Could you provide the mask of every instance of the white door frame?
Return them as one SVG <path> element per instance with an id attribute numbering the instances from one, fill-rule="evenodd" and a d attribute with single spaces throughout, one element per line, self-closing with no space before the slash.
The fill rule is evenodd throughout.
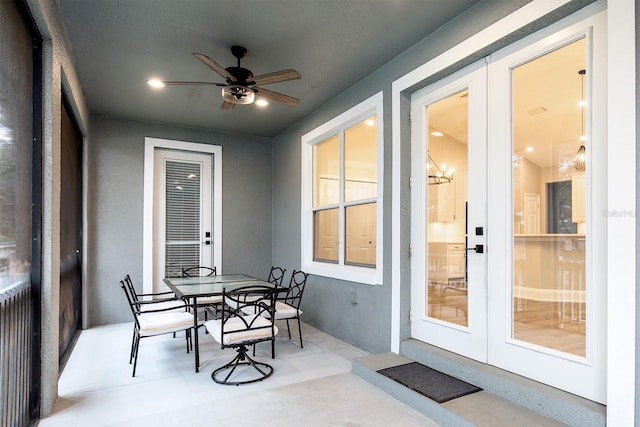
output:
<path id="1" fill-rule="evenodd" d="M 429 316 L 426 308 L 428 273 L 426 268 L 428 252 L 427 209 L 427 156 L 429 136 L 428 131 L 428 107 L 439 101 L 464 90 L 468 90 L 468 131 L 467 160 L 468 172 L 456 175 L 453 182 L 464 185 L 468 179 L 468 209 L 466 223 L 468 230 L 468 246 L 473 248 L 477 244 L 486 244 L 486 233 L 478 237 L 471 232 L 476 226 L 486 229 L 487 199 L 486 179 L 487 125 L 487 68 L 484 60 L 480 60 L 412 95 L 412 178 L 411 215 L 412 247 L 411 270 L 411 329 L 413 337 L 482 362 L 487 362 L 487 313 L 486 309 L 487 291 L 487 254 L 467 251 L 467 312 L 468 326 L 455 325 Z M 464 242 L 466 238 L 462 237 L 457 242 Z M 445 159 L 448 164 L 453 159 Z"/>
<path id="2" fill-rule="evenodd" d="M 214 200 L 213 213 L 213 245 L 214 257 L 213 261 L 221 275 L 222 257 L 222 146 L 155 138 L 145 137 L 144 168 L 144 191 L 143 214 L 143 293 L 153 293 L 153 202 L 154 180 L 154 153 L 156 149 L 170 149 L 213 154 L 213 191 L 212 200 Z"/>
<path id="3" fill-rule="evenodd" d="M 153 289 L 154 293 L 170 291 L 168 287 L 162 281 L 166 273 L 166 255 L 168 243 L 166 239 L 167 223 L 167 193 L 169 186 L 167 182 L 167 163 L 172 162 L 198 168 L 199 212 L 199 228 L 198 237 L 191 244 L 197 243 L 199 247 L 199 263 L 188 265 L 197 265 L 207 267 L 215 267 L 213 260 L 213 245 L 211 244 L 218 236 L 210 234 L 208 239 L 205 235 L 206 232 L 213 233 L 213 214 L 212 210 L 214 203 L 213 198 L 213 154 L 178 150 L 155 149 L 154 182 L 154 268 Z M 179 268 L 185 267 L 182 264 Z M 209 244 L 204 243 L 209 240 Z M 174 269 L 173 274 L 177 273 Z"/>
<path id="4" fill-rule="evenodd" d="M 636 112 L 635 83 L 635 9 L 633 1 L 609 2 L 599 1 L 575 13 L 584 17 L 606 9 L 609 26 L 607 45 L 618 54 L 607 58 L 609 70 L 607 81 L 609 96 L 608 138 L 609 150 L 607 158 L 610 166 L 608 172 L 610 185 L 608 203 L 608 241 L 607 276 L 608 290 L 607 391 L 608 401 L 607 422 L 613 425 L 633 425 L 635 417 L 635 323 L 636 303 L 635 292 L 636 246 L 635 202 L 636 186 L 634 180 L 620 178 L 635 176 L 636 140 L 635 116 Z M 406 330 L 403 325 L 408 313 L 400 311 L 403 306 L 403 265 L 407 251 L 406 242 L 402 242 L 403 230 L 401 195 L 406 193 L 402 178 L 402 162 L 403 133 L 406 128 L 405 92 L 440 71 L 469 56 L 567 4 L 569 0 L 534 0 L 407 74 L 392 83 L 392 215 L 391 338 L 390 349 L 399 354 L 401 340 L 405 338 Z"/>

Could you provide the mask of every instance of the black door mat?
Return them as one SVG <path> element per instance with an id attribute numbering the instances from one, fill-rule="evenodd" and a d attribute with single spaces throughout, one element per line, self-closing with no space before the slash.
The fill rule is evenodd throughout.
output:
<path id="1" fill-rule="evenodd" d="M 482 389 L 416 362 L 405 364 L 383 369 L 377 372 L 421 394 L 439 403 L 443 403 L 453 399 L 477 392 L 483 390 Z"/>

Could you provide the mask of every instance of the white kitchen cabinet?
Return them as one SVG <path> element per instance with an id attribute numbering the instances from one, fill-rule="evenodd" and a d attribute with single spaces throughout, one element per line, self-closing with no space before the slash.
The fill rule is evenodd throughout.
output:
<path id="1" fill-rule="evenodd" d="M 585 205 L 586 207 L 586 195 L 585 174 L 581 174 L 577 175 L 573 175 L 571 179 L 572 199 L 572 223 L 582 223 L 586 222 Z"/>
<path id="2" fill-rule="evenodd" d="M 455 186 L 453 182 L 446 183 L 437 185 L 430 185 L 428 188 L 428 222 L 455 222 Z"/>

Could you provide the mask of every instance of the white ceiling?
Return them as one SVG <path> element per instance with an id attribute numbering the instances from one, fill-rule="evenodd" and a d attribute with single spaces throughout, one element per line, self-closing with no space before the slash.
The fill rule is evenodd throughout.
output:
<path id="1" fill-rule="evenodd" d="M 477 0 L 148 0 L 59 0 L 76 63 L 76 67 L 88 107 L 94 113 L 117 117 L 270 137 L 277 135 L 459 14 L 476 4 Z M 272 103 L 264 110 L 253 106 L 238 106 L 232 110 L 221 110 L 220 88 L 213 86 L 172 86 L 160 91 L 150 89 L 145 82 L 152 77 L 168 80 L 204 81 L 221 82 L 220 77 L 190 54 L 194 52 L 206 54 L 224 67 L 236 65 L 236 60 L 230 53 L 230 45 L 244 45 L 249 50 L 242 64 L 256 75 L 291 68 L 301 73 L 302 79 L 268 85 L 267 88 L 301 99 L 299 106 L 289 106 Z"/>

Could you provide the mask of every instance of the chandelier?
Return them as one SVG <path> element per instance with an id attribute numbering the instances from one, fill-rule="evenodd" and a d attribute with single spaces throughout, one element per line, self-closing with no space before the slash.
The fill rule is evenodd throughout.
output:
<path id="1" fill-rule="evenodd" d="M 444 163 L 440 168 L 430 155 L 428 152 L 428 185 L 438 185 L 452 182 L 454 169 L 451 167 L 448 168 Z"/>

